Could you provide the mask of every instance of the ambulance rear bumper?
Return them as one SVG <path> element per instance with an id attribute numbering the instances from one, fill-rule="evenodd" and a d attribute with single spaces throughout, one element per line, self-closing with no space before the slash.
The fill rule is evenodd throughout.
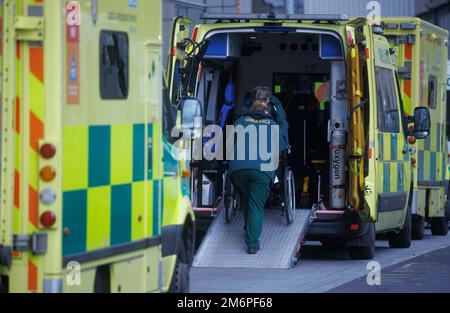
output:
<path id="1" fill-rule="evenodd" d="M 369 225 L 368 223 L 364 223 L 356 212 L 342 211 L 317 211 L 315 219 L 309 228 L 306 238 L 308 240 L 317 240 L 333 238 L 345 240 L 352 239 L 363 236 L 367 231 Z"/>

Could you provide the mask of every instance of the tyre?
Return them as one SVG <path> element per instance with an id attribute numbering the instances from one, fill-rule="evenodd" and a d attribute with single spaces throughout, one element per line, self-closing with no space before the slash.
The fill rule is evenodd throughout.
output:
<path id="1" fill-rule="evenodd" d="M 448 233 L 448 223 L 446 219 L 446 217 L 433 217 L 435 218 L 431 218 L 430 222 L 432 235 L 439 236 L 446 236 Z"/>
<path id="2" fill-rule="evenodd" d="M 445 207 L 445 211 L 446 221 L 449 222 L 450 222 L 450 200 L 447 200 Z"/>
<path id="3" fill-rule="evenodd" d="M 169 293 L 189 293 L 190 289 L 190 265 L 188 260 L 186 247 L 183 239 L 180 245 L 179 251 L 177 255 L 176 262 L 172 279 L 169 290 Z"/>
<path id="4" fill-rule="evenodd" d="M 295 218 L 296 208 L 295 186 L 295 182 L 293 172 L 288 168 L 286 168 L 284 178 L 284 199 L 283 212 L 286 219 L 287 225 L 292 224 Z"/>
<path id="5" fill-rule="evenodd" d="M 370 222 L 368 232 L 363 236 L 366 237 L 362 240 L 367 241 L 367 245 L 363 246 L 361 246 L 349 247 L 349 254 L 352 259 L 357 260 L 370 260 L 374 258 L 375 254 L 375 249 L 376 233 L 375 226 L 372 222 L 371 224 Z"/>
<path id="6" fill-rule="evenodd" d="M 392 248 L 408 248 L 411 246 L 412 230 L 412 216 L 410 208 L 409 207 L 407 213 L 406 217 L 405 222 L 401 231 L 397 233 L 396 232 L 392 232 L 388 234 L 388 238 L 389 246 Z"/>
<path id="7" fill-rule="evenodd" d="M 415 240 L 422 240 L 424 236 L 425 225 L 425 221 L 424 217 L 418 215 L 414 215 L 412 219 L 412 239 Z"/>

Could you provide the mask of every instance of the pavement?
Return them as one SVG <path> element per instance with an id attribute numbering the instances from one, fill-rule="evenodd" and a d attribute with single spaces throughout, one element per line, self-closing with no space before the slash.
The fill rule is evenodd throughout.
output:
<path id="1" fill-rule="evenodd" d="M 410 249 L 390 249 L 386 240 L 376 240 L 376 256 L 372 261 L 378 262 L 381 269 L 381 286 L 367 286 L 366 278 L 372 269 L 368 266 L 370 261 L 364 260 L 350 260 L 346 247 L 338 248 L 326 248 L 315 242 L 308 242 L 302 247 L 300 259 L 297 266 L 288 270 L 269 269 L 215 268 L 192 268 L 191 273 L 191 292 L 198 293 L 266 293 L 307 292 L 352 292 L 356 291 L 373 292 L 395 291 L 402 292 L 449 290 L 450 280 L 447 275 L 450 267 L 450 258 L 448 252 L 450 245 L 450 236 L 432 236 L 427 229 L 424 239 L 420 241 L 413 241 Z M 424 272 L 417 277 L 417 270 Z M 440 276 L 440 272 L 447 274 Z M 432 283 L 438 279 L 439 283 Z M 432 260 L 437 263 L 428 263 Z"/>

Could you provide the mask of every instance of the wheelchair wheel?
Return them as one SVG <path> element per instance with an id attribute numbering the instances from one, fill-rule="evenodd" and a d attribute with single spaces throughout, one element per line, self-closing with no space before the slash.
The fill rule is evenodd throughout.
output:
<path id="1" fill-rule="evenodd" d="M 293 173 L 290 168 L 286 168 L 285 172 L 283 186 L 284 184 L 284 205 L 283 209 L 285 218 L 288 225 L 292 224 L 295 218 L 296 209 L 295 186 L 295 182 Z"/>
<path id="2" fill-rule="evenodd" d="M 235 189 L 232 183 L 231 179 L 231 175 L 225 170 L 224 177 L 224 182 L 222 191 L 224 204 L 223 203 L 224 218 L 226 223 L 229 224 L 231 223 L 236 214 L 237 207 L 239 206 L 239 200 L 236 194 Z"/>

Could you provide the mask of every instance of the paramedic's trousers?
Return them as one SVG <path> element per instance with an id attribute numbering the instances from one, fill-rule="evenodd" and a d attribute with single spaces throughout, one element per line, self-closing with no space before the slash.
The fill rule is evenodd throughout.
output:
<path id="1" fill-rule="evenodd" d="M 259 239 L 262 231 L 264 216 L 264 210 L 265 204 L 269 196 L 271 180 L 268 175 L 256 170 L 241 170 L 232 174 L 233 182 L 239 191 L 241 198 L 241 203 L 246 225 L 245 230 L 246 232 L 245 241 L 248 247 L 259 247 Z"/>

